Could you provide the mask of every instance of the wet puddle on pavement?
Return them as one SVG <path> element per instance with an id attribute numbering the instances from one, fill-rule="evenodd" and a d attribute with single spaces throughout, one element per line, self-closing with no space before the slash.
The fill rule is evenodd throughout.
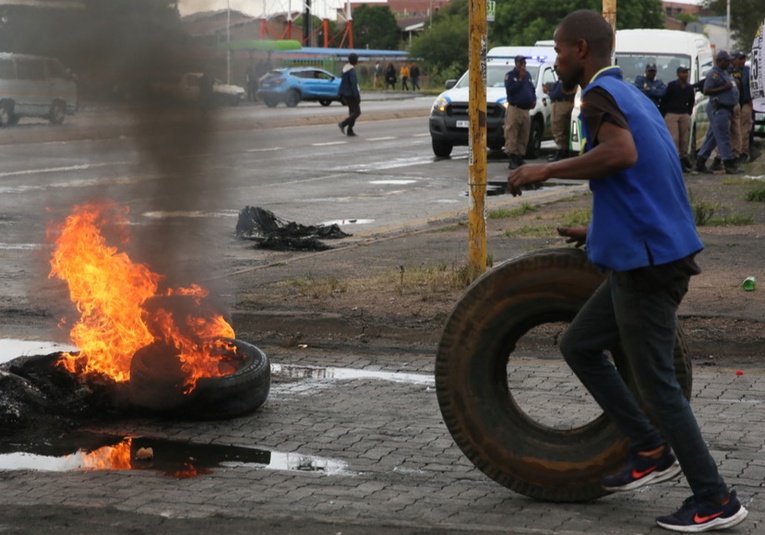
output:
<path id="1" fill-rule="evenodd" d="M 271 374 L 290 378 L 307 379 L 347 380 L 362 379 L 369 379 L 414 384 L 430 386 L 434 386 L 434 378 L 432 374 L 418 373 L 390 372 L 358 369 L 350 368 L 271 364 Z"/>
<path id="2" fill-rule="evenodd" d="M 295 453 L 285 453 L 256 448 L 228 445 L 205 444 L 146 437 L 131 437 L 83 431 L 71 433 L 57 440 L 36 445 L 0 444 L 0 471 L 17 470 L 52 471 L 56 472 L 75 471 L 91 471 L 156 470 L 168 476 L 179 478 L 189 478 L 212 473 L 215 468 L 250 467 L 261 469 L 288 471 L 315 472 L 330 475 L 346 473 L 346 462 Z"/>
<path id="3" fill-rule="evenodd" d="M 60 343 L 45 341 L 34 341 L 15 339 L 0 339 L 0 365 L 21 356 L 36 355 L 42 355 L 64 351 L 77 351 L 76 347 L 64 343 Z"/>

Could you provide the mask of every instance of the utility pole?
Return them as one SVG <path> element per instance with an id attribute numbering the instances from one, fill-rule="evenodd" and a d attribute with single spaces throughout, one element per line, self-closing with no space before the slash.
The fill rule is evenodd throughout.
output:
<path id="1" fill-rule="evenodd" d="M 612 27 L 614 35 L 614 42 L 612 48 L 611 63 L 615 64 L 615 44 L 616 34 L 617 12 L 617 0 L 602 0 L 602 14 Z"/>
<path id="2" fill-rule="evenodd" d="M 485 211 L 487 154 L 486 117 L 487 110 L 486 95 L 486 63 L 487 21 L 486 0 L 470 0 L 469 9 L 469 168 L 469 259 L 468 264 L 471 280 L 484 272 L 486 268 L 487 257 Z"/>

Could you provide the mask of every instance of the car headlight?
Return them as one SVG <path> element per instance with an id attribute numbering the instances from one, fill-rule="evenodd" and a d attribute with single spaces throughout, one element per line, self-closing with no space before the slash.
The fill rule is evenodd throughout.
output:
<path id="1" fill-rule="evenodd" d="M 449 103 L 447 99 L 443 96 L 439 96 L 434 102 L 432 107 L 431 114 L 441 114 L 445 113 L 445 111 Z"/>

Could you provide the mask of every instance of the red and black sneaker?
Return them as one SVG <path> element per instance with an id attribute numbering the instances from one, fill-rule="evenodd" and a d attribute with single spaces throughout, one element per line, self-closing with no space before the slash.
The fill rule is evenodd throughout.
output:
<path id="1" fill-rule="evenodd" d="M 648 485 L 666 481 L 674 478 L 681 472 L 681 468 L 670 448 L 666 445 L 661 455 L 657 460 L 632 451 L 629 460 L 623 470 L 613 475 L 605 477 L 601 482 L 601 487 L 605 490 L 614 492 L 632 490 Z"/>
<path id="2" fill-rule="evenodd" d="M 749 513 L 741 504 L 737 498 L 735 490 L 730 492 L 729 498 L 725 504 L 718 503 L 694 497 L 686 499 L 681 508 L 676 512 L 670 515 L 659 517 L 655 520 L 660 527 L 677 532 L 696 533 L 712 530 L 719 530 L 729 528 L 741 524 Z"/>

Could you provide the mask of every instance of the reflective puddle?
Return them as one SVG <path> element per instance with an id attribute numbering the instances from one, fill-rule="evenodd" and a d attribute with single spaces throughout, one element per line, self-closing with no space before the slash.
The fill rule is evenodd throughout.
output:
<path id="1" fill-rule="evenodd" d="M 360 225 L 363 224 L 370 224 L 374 222 L 374 219 L 339 219 L 337 220 L 327 221 L 320 224 L 320 225 L 325 226 L 330 226 L 335 224 L 341 226 L 356 224 Z"/>
<path id="2" fill-rule="evenodd" d="M 389 372 L 337 367 L 323 367 L 271 364 L 271 371 L 274 375 L 292 378 L 300 378 L 340 380 L 369 379 L 413 384 L 430 386 L 434 386 L 434 378 L 432 374 L 416 373 Z"/>
<path id="3" fill-rule="evenodd" d="M 347 464 L 342 461 L 294 453 L 284 453 L 249 447 L 205 444 L 144 437 L 131 437 L 89 432 L 76 432 L 49 443 L 36 445 L 0 444 L 0 470 L 71 471 L 90 471 L 155 470 L 172 477 L 189 478 L 213 472 L 215 468 L 250 467 L 261 469 L 314 472 L 330 475 L 346 473 Z"/>
<path id="4" fill-rule="evenodd" d="M 77 348 L 68 344 L 44 341 L 34 341 L 14 339 L 0 339 L 0 364 L 8 362 L 18 357 L 30 355 L 46 355 L 52 353 L 66 351 L 76 351 Z"/>

